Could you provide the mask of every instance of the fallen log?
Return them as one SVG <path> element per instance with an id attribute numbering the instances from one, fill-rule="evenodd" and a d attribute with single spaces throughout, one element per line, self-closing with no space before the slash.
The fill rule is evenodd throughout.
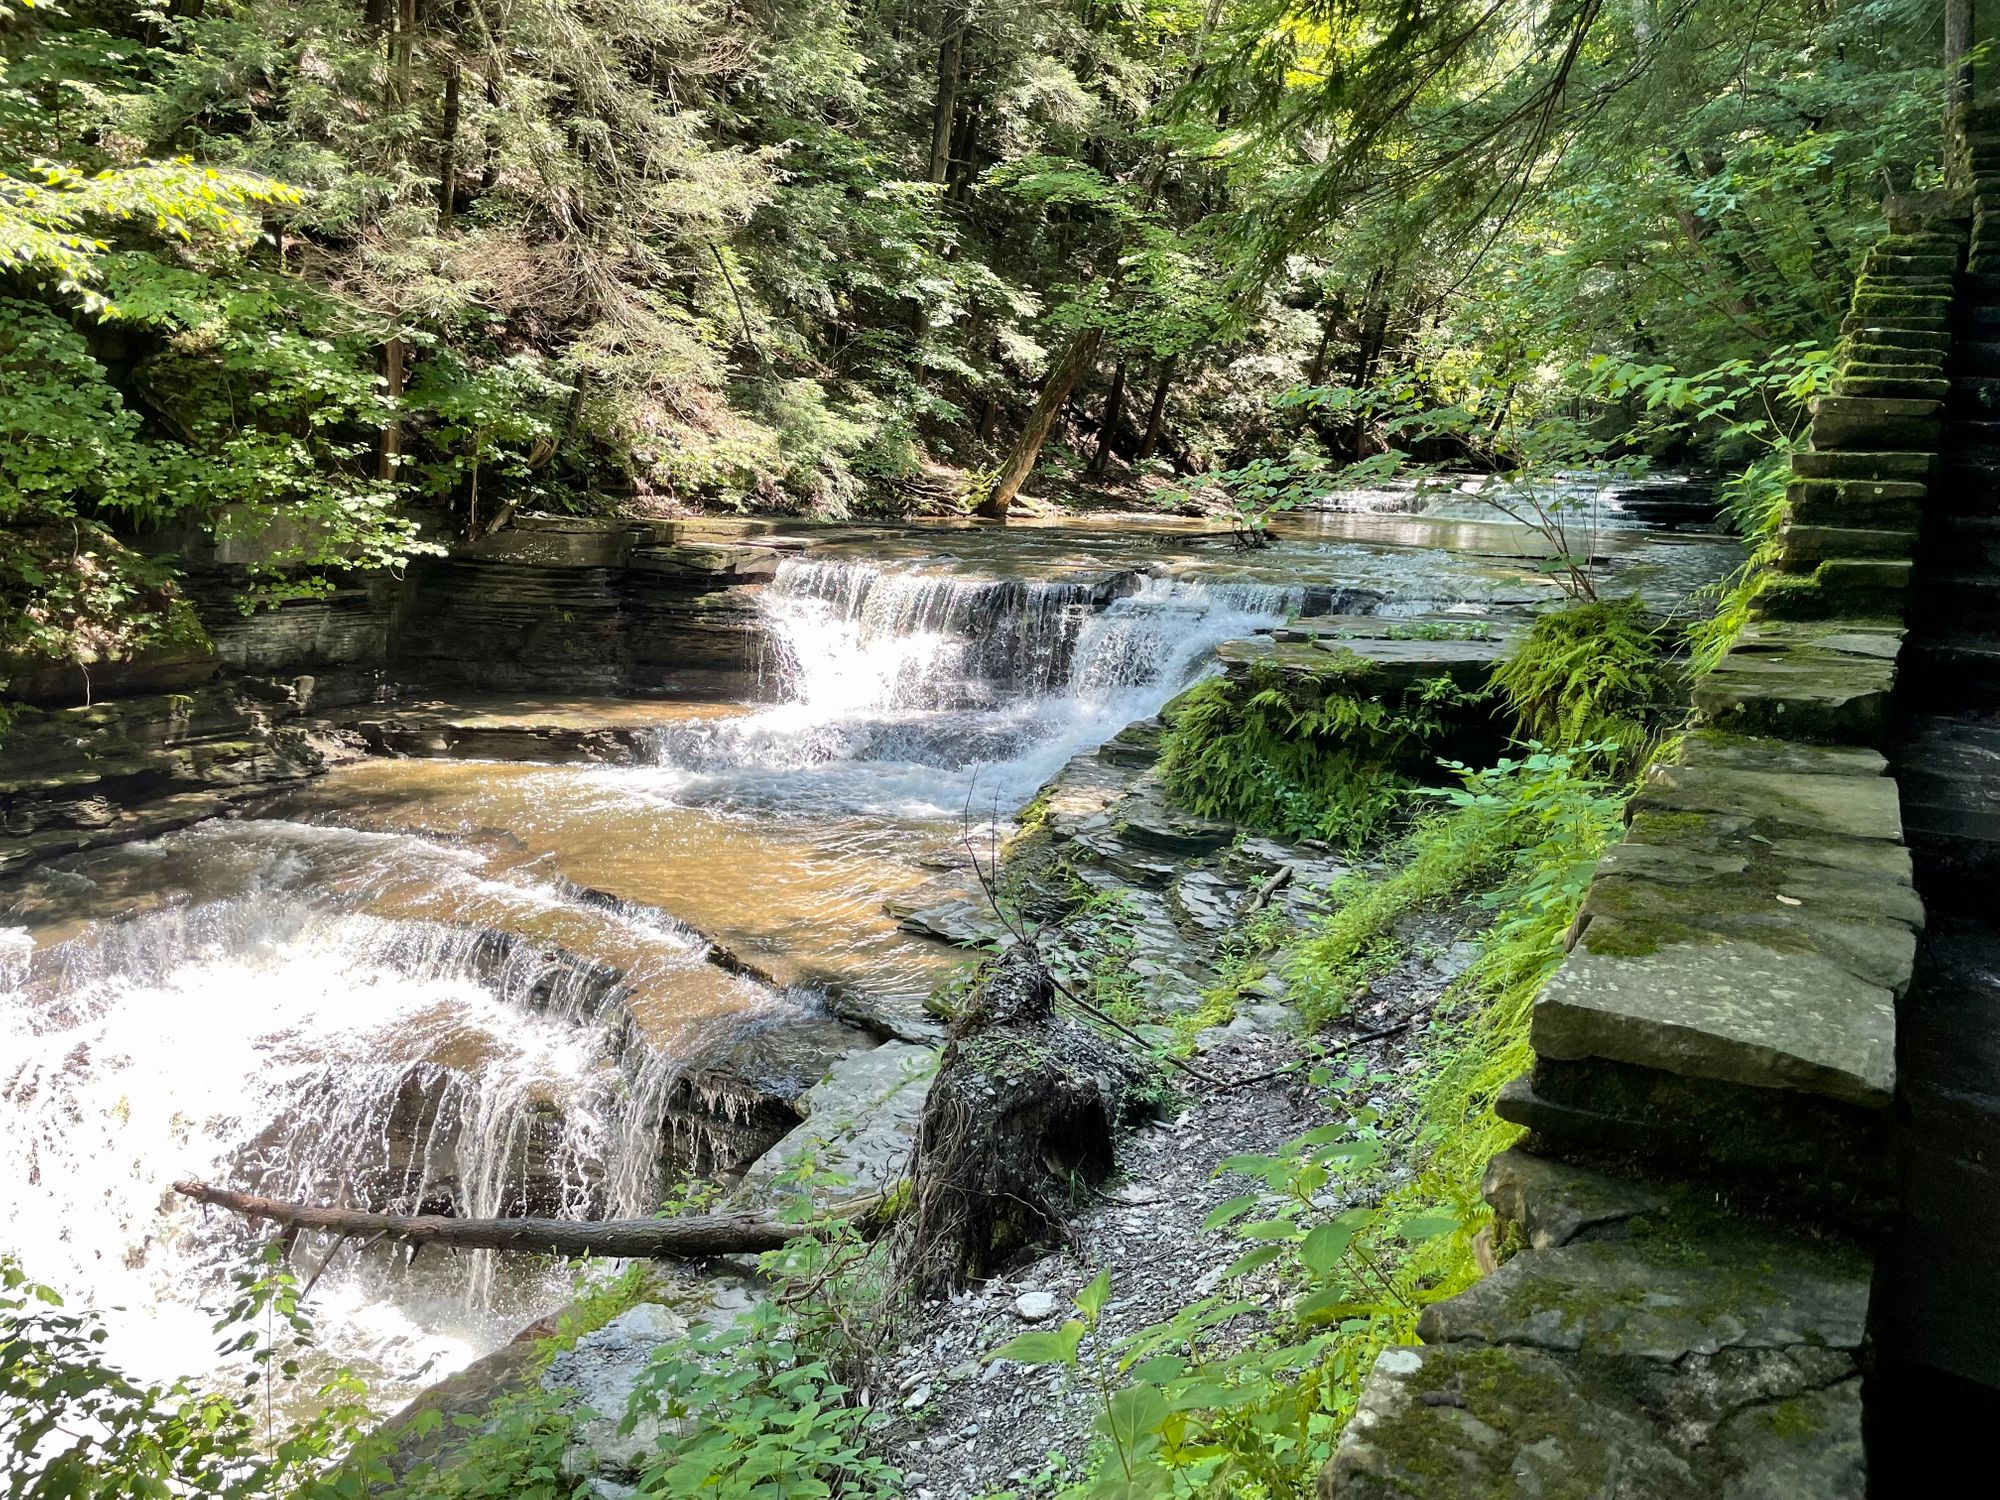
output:
<path id="1" fill-rule="evenodd" d="M 192 1180 L 174 1183 L 176 1193 L 247 1217 L 284 1226 L 288 1231 L 311 1230 L 352 1237 L 373 1236 L 418 1245 L 608 1257 L 689 1259 L 776 1250 L 804 1232 L 803 1227 L 753 1213 L 703 1215 L 678 1218 L 572 1221 L 543 1218 L 470 1219 L 433 1215 L 405 1216 L 294 1203 L 229 1190 Z M 851 1217 L 873 1210 L 877 1197 L 843 1205 L 841 1215 Z"/>

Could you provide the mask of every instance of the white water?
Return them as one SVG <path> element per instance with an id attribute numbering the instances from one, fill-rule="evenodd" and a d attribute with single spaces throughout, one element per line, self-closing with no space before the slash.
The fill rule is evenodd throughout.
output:
<path id="1" fill-rule="evenodd" d="M 676 973 L 707 968 L 700 939 L 672 923 L 586 902 L 528 861 L 499 871 L 480 854 L 416 836 L 256 821 L 219 822 L 92 858 L 50 884 L 41 945 L 0 942 L 0 1198 L 16 1210 L 0 1245 L 76 1304 L 107 1312 L 113 1358 L 139 1377 L 220 1376 L 209 1326 L 246 1254 L 241 1222 L 192 1209 L 170 1186 L 190 1176 L 279 1197 L 475 1215 L 646 1213 L 655 1205 L 667 1097 L 686 1061 L 677 1043 L 615 1057 L 604 1015 L 619 994 L 652 985 L 673 1015 Z M 663 733 L 653 766 L 569 772 L 631 795 L 752 818 L 795 815 L 938 820 L 1011 813 L 1069 758 L 1156 711 L 1203 668 L 1215 644 L 1280 620 L 1300 602 L 1295 588 L 1128 578 L 1129 594 L 1106 601 L 1084 585 L 967 579 L 933 570 L 792 562 L 761 597 L 776 648 L 768 667 L 773 708 Z M 328 1357 L 363 1371 L 386 1402 L 468 1361 L 559 1300 L 564 1277 L 495 1273 L 494 1258 L 437 1256 L 409 1269 L 387 1248 L 337 1260 L 312 1299 Z M 67 880 L 92 895 L 96 914 L 130 893 L 140 912 L 49 932 Z M 797 1016 L 800 1003 L 765 992 L 736 999 L 736 1024 Z M 615 965 L 622 983 L 549 958 L 543 940 Z M 496 949 L 479 931 L 497 927 L 528 938 Z M 317 1266 L 324 1243 L 295 1257 L 302 1275 Z"/>
<path id="2" fill-rule="evenodd" d="M 170 1185 L 190 1177 L 279 1198 L 486 1217 L 530 1212 L 576 1218 L 649 1213 L 658 1203 L 664 1107 L 686 1059 L 642 1045 L 619 1052 L 614 1022 L 632 985 L 668 988 L 681 971 L 706 984 L 742 985 L 747 1019 L 760 1002 L 749 983 L 716 978 L 699 939 L 668 921 L 581 903 L 556 883 L 484 871 L 480 856 L 421 839 L 279 822 L 216 823 L 106 855 L 73 881 L 112 889 L 137 866 L 178 882 L 196 900 L 123 920 L 88 924 L 70 939 L 36 948 L 21 929 L 0 930 L 0 1196 L 14 1211 L 0 1245 L 73 1303 L 106 1313 L 115 1361 L 143 1378 L 220 1374 L 210 1327 L 245 1262 L 249 1235 L 234 1216 L 192 1208 Z M 314 1293 L 313 1312 L 328 1357 L 359 1369 L 388 1400 L 467 1362 L 561 1299 L 567 1275 L 499 1267 L 493 1254 L 439 1255 L 411 1269 L 387 1246 L 359 1259 L 350 1245 Z M 617 953 L 624 981 L 537 941 L 547 931 Z M 328 1246 L 305 1244 L 293 1264 L 308 1276 Z M 492 935 L 493 925 L 527 934 L 510 942 Z"/>
<path id="3" fill-rule="evenodd" d="M 840 812 L 922 820 L 1008 813 L 1022 805 L 1066 760 L 1153 713 L 1203 669 L 1215 645 L 1279 622 L 1300 603 L 1298 588 L 1138 577 L 1132 591 L 1098 608 L 1086 586 L 979 580 L 920 570 L 786 561 L 761 603 L 776 652 L 769 668 L 779 705 L 739 719 L 675 727 L 658 737 L 656 765 L 613 775 L 672 802 L 810 814 Z"/>

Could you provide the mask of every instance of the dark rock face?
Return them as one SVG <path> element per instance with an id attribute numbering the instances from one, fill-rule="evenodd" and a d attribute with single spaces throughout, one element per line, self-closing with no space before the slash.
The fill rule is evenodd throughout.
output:
<path id="1" fill-rule="evenodd" d="M 316 775 L 338 746 L 309 735 L 295 723 L 297 700 L 267 701 L 220 683 L 185 693 L 159 694 L 62 709 L 18 708 L 0 750 L 0 876 L 40 859 L 158 833 L 209 817 L 245 798 Z"/>

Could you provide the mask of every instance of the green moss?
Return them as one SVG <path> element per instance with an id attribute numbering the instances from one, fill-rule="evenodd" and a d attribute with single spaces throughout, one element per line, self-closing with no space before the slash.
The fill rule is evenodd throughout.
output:
<path id="1" fill-rule="evenodd" d="M 1647 811 L 1635 813 L 1631 818 L 1629 830 L 1633 842 L 1648 843 L 1672 843 L 1686 836 L 1706 832 L 1710 820 L 1705 815 L 1691 812 L 1668 812 Z"/>

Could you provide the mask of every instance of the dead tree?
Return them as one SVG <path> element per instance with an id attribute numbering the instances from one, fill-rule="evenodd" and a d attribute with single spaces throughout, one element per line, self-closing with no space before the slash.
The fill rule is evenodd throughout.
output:
<path id="1" fill-rule="evenodd" d="M 741 1213 L 670 1218 L 573 1221 L 542 1218 L 475 1219 L 428 1215 L 409 1216 L 300 1204 L 246 1194 L 190 1180 L 174 1184 L 177 1193 L 254 1220 L 268 1221 L 290 1231 L 306 1230 L 371 1241 L 385 1239 L 416 1245 L 611 1257 L 692 1259 L 776 1250 L 803 1233 L 802 1227 L 759 1214 Z M 864 1215 L 878 1206 L 879 1199 L 869 1197 L 842 1207 L 843 1216 Z"/>
<path id="2" fill-rule="evenodd" d="M 1032 944 L 1022 942 L 991 962 L 953 1028 L 924 1109 L 912 1162 L 913 1197 L 899 1221 L 895 1240 L 899 1278 L 916 1295 L 934 1294 L 991 1274 L 1020 1249 L 1033 1243 L 1064 1240 L 1070 1212 L 1082 1187 L 1101 1181 L 1113 1167 L 1115 1133 L 1143 1069 L 1087 1024 L 1055 1011 L 1056 985 Z"/>

